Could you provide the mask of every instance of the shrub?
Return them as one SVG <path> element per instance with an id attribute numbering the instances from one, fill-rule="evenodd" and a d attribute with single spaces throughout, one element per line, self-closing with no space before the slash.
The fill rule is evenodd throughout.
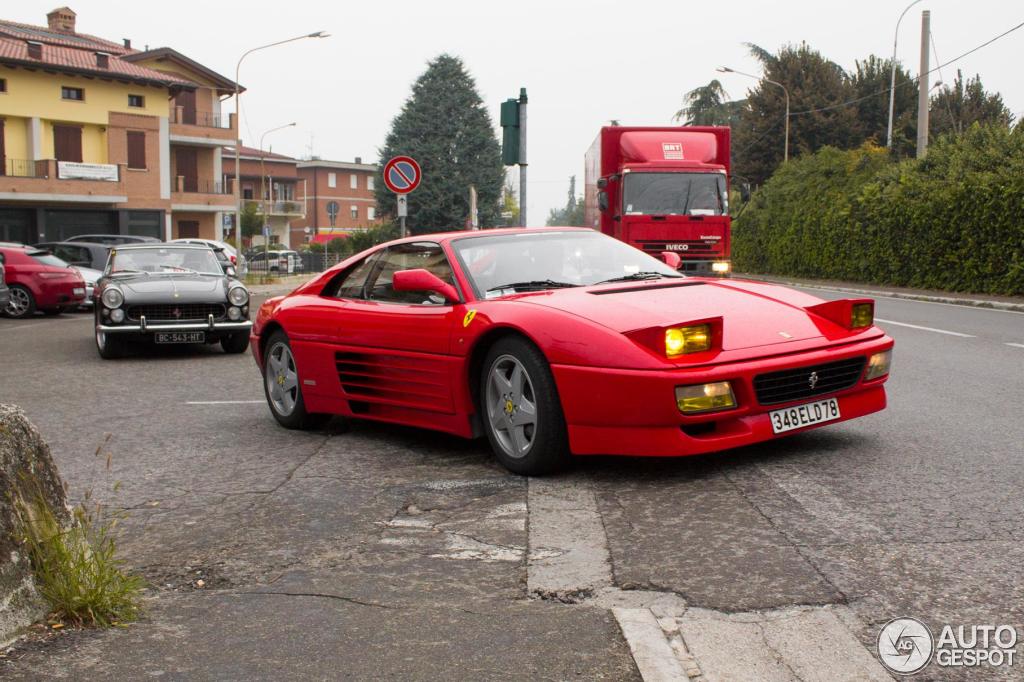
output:
<path id="1" fill-rule="evenodd" d="M 944 137 L 931 146 L 926 159 L 893 163 L 883 149 L 867 146 L 847 152 L 828 147 L 785 164 L 751 199 L 751 203 L 734 225 L 733 258 L 737 271 L 847 280 L 880 284 L 1011 295 L 1024 295 L 1024 129 L 975 125 L 963 135 Z"/>

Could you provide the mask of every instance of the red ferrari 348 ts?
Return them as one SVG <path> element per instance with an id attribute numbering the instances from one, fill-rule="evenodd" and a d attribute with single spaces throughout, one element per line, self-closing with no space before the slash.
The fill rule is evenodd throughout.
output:
<path id="1" fill-rule="evenodd" d="M 486 435 L 500 463 L 516 473 L 533 475 L 553 470 L 573 455 L 682 456 L 728 449 L 883 410 L 893 341 L 873 324 L 873 302 L 867 299 L 821 300 L 791 289 L 758 282 L 681 276 L 674 268 L 623 243 L 587 228 L 493 230 L 426 235 L 393 241 L 358 254 L 283 297 L 271 298 L 260 307 L 250 340 L 272 414 L 286 428 L 310 428 L 334 414 L 441 430 L 466 437 Z"/>

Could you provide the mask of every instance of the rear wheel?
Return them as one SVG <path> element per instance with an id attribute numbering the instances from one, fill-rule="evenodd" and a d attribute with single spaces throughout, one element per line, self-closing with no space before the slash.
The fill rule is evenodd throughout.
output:
<path id="1" fill-rule="evenodd" d="M 488 439 L 499 462 L 514 473 L 525 475 L 539 475 L 553 472 L 568 463 L 568 441 L 564 417 L 553 376 L 544 355 L 534 346 L 522 338 L 510 337 L 498 341 L 489 351 L 485 360 L 480 389 L 481 413 Z"/>
<path id="2" fill-rule="evenodd" d="M 220 345 L 225 353 L 234 354 L 244 353 L 249 347 L 249 336 L 247 332 L 238 332 L 227 335 L 221 338 Z"/>
<path id="3" fill-rule="evenodd" d="M 318 427 L 327 421 L 328 415 L 310 413 L 306 410 L 298 377 L 297 366 L 287 337 L 281 330 L 273 333 L 267 341 L 263 367 L 265 394 L 271 411 L 276 420 L 283 426 L 290 429 L 310 429 Z"/>
<path id="4" fill-rule="evenodd" d="M 10 292 L 10 299 L 5 311 L 8 316 L 14 318 L 22 318 L 29 317 L 34 314 L 36 307 L 35 299 L 30 291 L 22 285 L 13 284 L 9 286 Z"/>

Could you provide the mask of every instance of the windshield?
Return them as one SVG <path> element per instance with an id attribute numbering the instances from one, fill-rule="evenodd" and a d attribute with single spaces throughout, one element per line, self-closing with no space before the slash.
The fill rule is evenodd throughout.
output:
<path id="1" fill-rule="evenodd" d="M 680 277 L 679 273 L 662 262 L 622 242 L 597 232 L 588 231 L 524 233 L 460 238 L 453 241 L 452 245 L 478 297 L 491 298 L 519 291 L 594 284 L 610 280 L 654 277 Z"/>
<path id="2" fill-rule="evenodd" d="M 34 251 L 27 254 L 41 264 L 56 267 L 69 267 L 68 263 L 47 251 Z"/>
<path id="3" fill-rule="evenodd" d="M 628 215 L 724 215 L 728 209 L 724 176 L 719 173 L 684 173 L 680 172 L 662 173 L 635 172 L 624 175 L 623 212 Z"/>
<path id="4" fill-rule="evenodd" d="M 112 249 L 107 268 L 110 273 L 137 271 L 155 273 L 194 272 L 219 275 L 223 272 L 213 251 L 207 248 L 163 246 L 147 248 Z"/>

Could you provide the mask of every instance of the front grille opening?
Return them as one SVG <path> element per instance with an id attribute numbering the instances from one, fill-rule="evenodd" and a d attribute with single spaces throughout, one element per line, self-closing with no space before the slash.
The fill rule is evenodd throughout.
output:
<path id="1" fill-rule="evenodd" d="M 222 320 L 226 314 L 226 306 L 222 304 L 204 304 L 184 303 L 182 304 L 154 304 L 132 305 L 127 308 L 126 315 L 128 320 L 138 322 L 145 315 L 147 323 L 156 322 L 184 322 L 207 321 L 211 313 L 215 320 Z"/>
<path id="2" fill-rule="evenodd" d="M 754 378 L 754 388 L 758 402 L 763 405 L 777 404 L 840 391 L 851 387 L 856 384 L 862 374 L 867 358 L 860 356 L 834 362 L 785 370 L 758 375 Z"/>
<path id="3" fill-rule="evenodd" d="M 717 422 L 710 421 L 706 422 L 691 424 L 683 424 L 680 429 L 687 435 L 693 437 L 707 436 L 714 433 L 717 429 Z"/>

